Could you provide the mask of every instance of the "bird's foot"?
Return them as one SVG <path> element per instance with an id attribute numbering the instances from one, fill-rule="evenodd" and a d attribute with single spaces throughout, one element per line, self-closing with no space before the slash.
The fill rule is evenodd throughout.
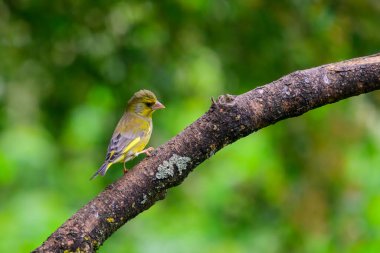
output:
<path id="1" fill-rule="evenodd" d="M 150 152 L 154 151 L 154 148 L 152 147 L 150 147 L 138 153 L 137 155 L 144 153 L 148 156 L 152 156 L 152 154 Z"/>

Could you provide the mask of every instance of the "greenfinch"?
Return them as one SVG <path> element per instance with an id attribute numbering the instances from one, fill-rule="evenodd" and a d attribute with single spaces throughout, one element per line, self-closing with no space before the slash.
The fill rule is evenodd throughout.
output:
<path id="1" fill-rule="evenodd" d="M 124 166 L 124 172 L 128 172 L 125 166 L 126 162 L 134 158 L 140 154 L 144 153 L 149 156 L 151 151 L 155 149 L 151 148 L 153 147 L 143 150 L 149 141 L 153 128 L 152 119 L 152 115 L 156 110 L 165 108 L 165 106 L 157 100 L 156 96 L 150 90 L 141 90 L 136 92 L 128 102 L 126 109 L 123 115 L 117 125 L 112 136 L 109 144 L 105 161 L 99 169 L 91 178 L 92 179 L 99 175 L 104 176 L 107 171 L 113 163 L 123 162 Z"/>

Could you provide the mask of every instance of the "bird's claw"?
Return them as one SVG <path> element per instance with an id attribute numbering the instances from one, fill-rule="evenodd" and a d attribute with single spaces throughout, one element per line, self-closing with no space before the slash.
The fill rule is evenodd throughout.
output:
<path id="1" fill-rule="evenodd" d="M 149 148 L 143 151 L 146 155 L 150 157 L 151 156 L 153 155 L 150 153 L 154 151 L 154 148 L 153 147 L 149 147 Z"/>

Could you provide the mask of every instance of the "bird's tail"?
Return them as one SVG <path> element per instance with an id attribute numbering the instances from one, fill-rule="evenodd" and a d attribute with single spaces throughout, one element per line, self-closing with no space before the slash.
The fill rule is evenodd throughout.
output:
<path id="1" fill-rule="evenodd" d="M 98 170 L 90 179 L 91 180 L 95 178 L 96 176 L 100 174 L 102 176 L 104 176 L 108 169 L 108 168 L 113 164 L 106 161 Z"/>

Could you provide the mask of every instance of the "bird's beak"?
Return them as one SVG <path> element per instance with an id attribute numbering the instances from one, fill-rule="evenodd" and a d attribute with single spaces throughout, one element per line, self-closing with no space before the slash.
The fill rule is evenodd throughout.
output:
<path id="1" fill-rule="evenodd" d="M 154 110 L 164 109 L 165 107 L 163 104 L 158 101 L 152 106 L 153 111 Z"/>

